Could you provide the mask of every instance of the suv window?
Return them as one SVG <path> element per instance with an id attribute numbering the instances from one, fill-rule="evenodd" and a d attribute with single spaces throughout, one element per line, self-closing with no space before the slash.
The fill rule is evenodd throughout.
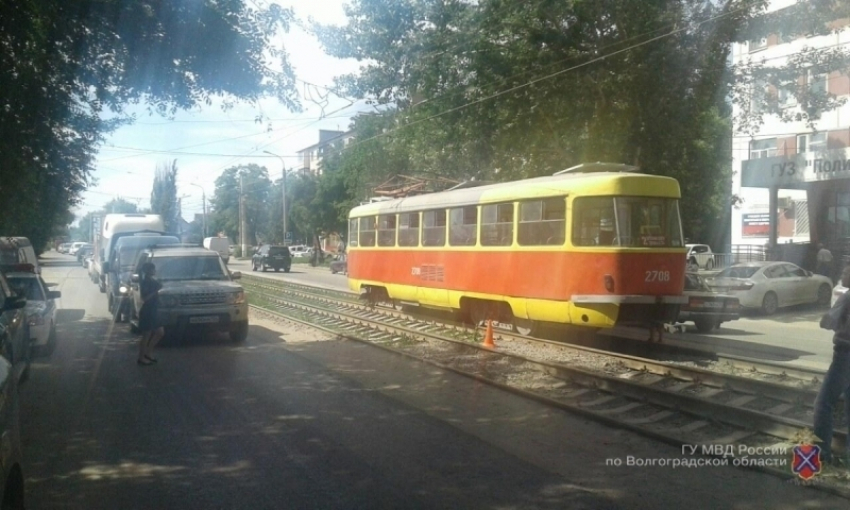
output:
<path id="1" fill-rule="evenodd" d="M 202 279 L 217 280 L 228 279 L 227 275 L 222 267 L 221 259 L 218 255 L 214 256 L 169 256 L 155 257 L 153 261 L 156 267 L 157 277 L 161 280 L 197 280 Z"/>
<path id="2" fill-rule="evenodd" d="M 289 249 L 286 247 L 269 247 L 268 250 L 268 254 L 271 255 L 290 255 Z"/>

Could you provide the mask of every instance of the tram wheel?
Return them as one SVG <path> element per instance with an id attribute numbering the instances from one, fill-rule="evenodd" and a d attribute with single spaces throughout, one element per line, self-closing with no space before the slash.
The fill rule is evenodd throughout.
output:
<path id="1" fill-rule="evenodd" d="M 512 325 L 512 331 L 522 336 L 534 336 L 537 334 L 538 326 L 536 322 L 531 320 L 526 319 L 514 318 Z"/>
<path id="2" fill-rule="evenodd" d="M 478 327 L 486 324 L 489 317 L 489 308 L 487 305 L 480 303 L 473 303 L 470 308 L 469 315 L 470 321 L 473 326 Z"/>

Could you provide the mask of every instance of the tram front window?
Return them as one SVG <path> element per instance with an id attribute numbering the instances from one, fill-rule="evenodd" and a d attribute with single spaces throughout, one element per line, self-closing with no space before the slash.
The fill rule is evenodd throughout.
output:
<path id="1" fill-rule="evenodd" d="M 589 197 L 576 199 L 574 205 L 575 210 L 572 236 L 574 244 L 578 246 L 663 247 L 683 247 L 681 226 L 677 199 L 649 197 Z"/>

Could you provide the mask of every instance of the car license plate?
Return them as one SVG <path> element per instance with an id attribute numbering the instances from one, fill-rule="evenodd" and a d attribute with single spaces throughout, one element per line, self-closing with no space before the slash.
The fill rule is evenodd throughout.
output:
<path id="1" fill-rule="evenodd" d="M 219 322 L 219 316 L 200 316 L 198 317 L 190 317 L 189 322 L 193 324 L 204 323 L 215 323 Z"/>

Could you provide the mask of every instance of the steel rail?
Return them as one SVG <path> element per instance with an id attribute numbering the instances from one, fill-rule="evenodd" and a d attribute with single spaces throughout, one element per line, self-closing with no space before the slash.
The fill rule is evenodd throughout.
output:
<path id="1" fill-rule="evenodd" d="M 769 415 L 683 395 L 674 392 L 572 367 L 551 364 L 483 348 L 479 346 L 418 331 L 377 323 L 368 324 L 357 317 L 340 317 L 335 319 L 343 323 L 380 331 L 382 337 L 396 333 L 442 342 L 450 342 L 481 353 L 486 357 L 502 356 L 519 360 L 565 379 L 577 386 L 625 395 L 636 402 L 614 409 L 594 410 L 595 403 L 605 399 L 597 399 L 590 402 L 577 400 L 573 403 L 553 398 L 497 381 L 485 376 L 460 369 L 448 364 L 417 356 L 389 346 L 384 342 L 377 342 L 349 332 L 344 333 L 281 313 L 252 305 L 266 313 L 271 313 L 326 331 L 339 337 L 364 343 L 454 372 L 534 400 L 619 428 L 626 429 L 663 442 L 679 446 L 701 444 L 688 439 L 688 434 L 708 424 L 699 419 L 708 414 L 711 419 L 742 429 L 734 434 L 728 434 L 716 441 L 700 442 L 704 444 L 722 444 L 732 446 L 755 435 L 754 428 L 775 437 L 794 438 L 799 431 L 799 423 Z M 649 425 L 670 415 L 656 419 L 624 419 L 630 410 L 647 403 L 683 414 L 696 416 L 695 426 L 688 426 L 662 432 L 652 429 Z M 287 303 L 283 307 L 328 318 L 342 314 L 318 309 L 311 310 L 308 305 Z M 760 465 L 739 465 L 744 468 L 752 469 L 788 479 L 795 478 L 790 470 L 784 471 Z M 850 494 L 850 490 L 840 486 L 818 485 L 817 489 L 847 498 Z M 579 397 L 584 389 L 572 393 Z"/>
<path id="2" fill-rule="evenodd" d="M 659 362 L 596 350 L 592 350 L 595 355 L 613 358 L 635 374 L 648 373 L 680 381 L 676 391 L 669 390 L 635 382 L 622 376 L 614 377 L 582 368 L 562 365 L 496 350 L 500 355 L 515 358 L 534 365 L 550 374 L 561 378 L 579 381 L 583 384 L 665 407 L 674 407 L 688 413 L 710 418 L 737 427 L 746 428 L 790 440 L 811 425 L 782 415 L 799 406 L 812 407 L 816 392 L 764 381 L 688 367 L 674 366 Z M 346 311 L 321 309 L 314 305 L 288 301 L 266 294 L 263 299 L 283 306 L 297 308 L 310 313 L 318 313 L 351 323 L 366 324 L 402 335 L 412 335 L 429 340 L 458 344 L 469 348 L 484 349 L 477 345 L 422 330 L 432 325 L 423 323 L 421 328 L 404 327 Z M 729 404 L 716 402 L 683 392 L 702 386 L 714 387 L 712 396 L 724 391 L 736 394 Z M 743 407 L 763 398 L 778 401 L 769 405 L 767 413 Z M 835 441 L 842 449 L 846 440 L 846 431 L 835 430 Z"/>

